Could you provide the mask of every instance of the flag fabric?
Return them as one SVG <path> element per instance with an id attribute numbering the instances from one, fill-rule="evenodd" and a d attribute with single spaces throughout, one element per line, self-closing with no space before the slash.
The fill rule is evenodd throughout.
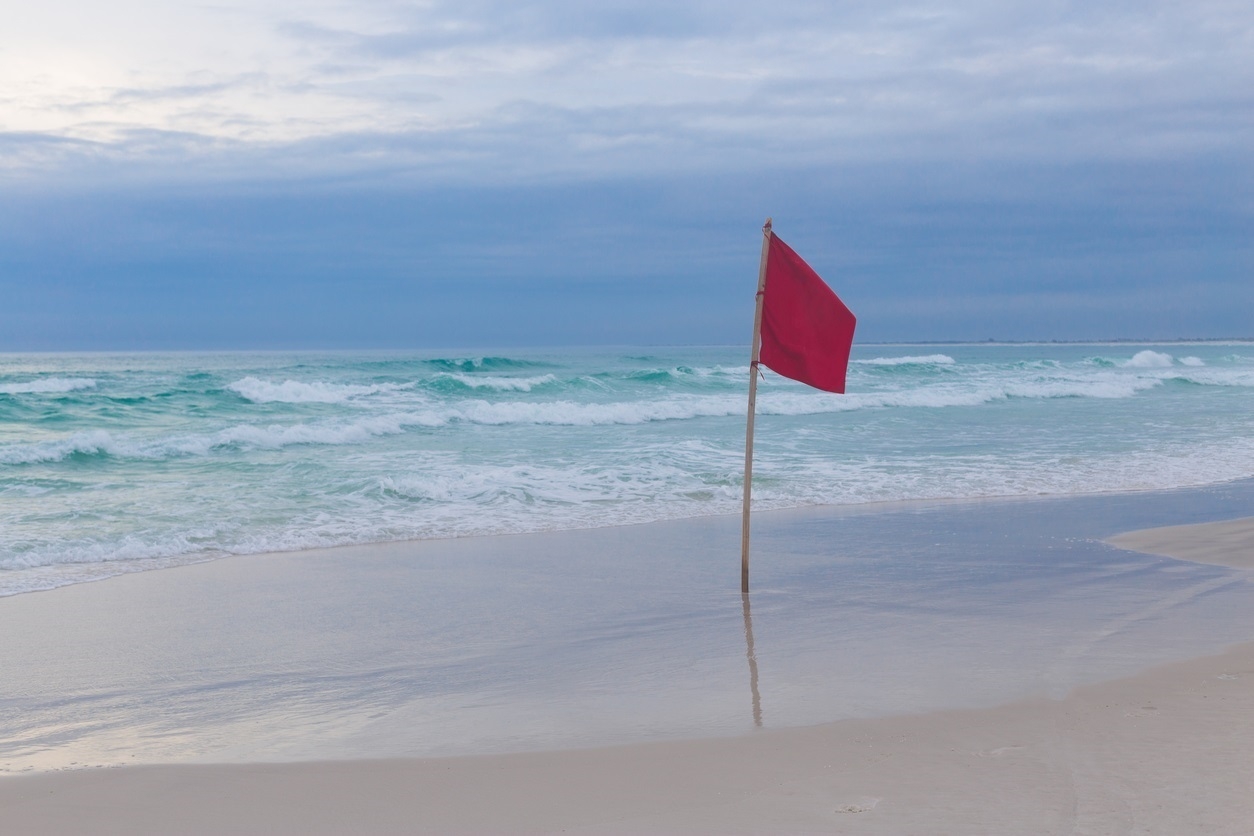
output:
<path id="1" fill-rule="evenodd" d="M 812 268 L 771 231 L 769 241 L 762 310 L 760 362 L 779 374 L 825 391 L 843 393 L 856 320 L 855 316 Z"/>

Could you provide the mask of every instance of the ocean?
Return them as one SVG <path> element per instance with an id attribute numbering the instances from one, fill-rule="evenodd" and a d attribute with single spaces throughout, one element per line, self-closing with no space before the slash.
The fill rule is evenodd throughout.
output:
<path id="1" fill-rule="evenodd" d="M 0 354 L 0 595 L 11 595 L 230 555 L 406 540 L 591 528 L 739 512 L 748 370 L 746 348 L 684 346 L 386 352 L 51 354 Z M 855 345 L 845 396 L 821 393 L 766 371 L 759 387 L 754 480 L 755 509 L 933 500 L 1150 491 L 1221 484 L 1254 476 L 1254 344 L 1246 342 L 1078 344 Z"/>

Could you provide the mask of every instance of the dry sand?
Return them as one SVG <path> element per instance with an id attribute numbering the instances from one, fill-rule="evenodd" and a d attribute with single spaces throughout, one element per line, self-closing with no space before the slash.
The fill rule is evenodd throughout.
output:
<path id="1" fill-rule="evenodd" d="M 1230 521 L 1154 528 L 1125 533 L 1108 539 L 1109 544 L 1125 549 L 1161 555 L 1194 562 L 1228 566 L 1245 569 L 1254 569 L 1254 516 Z"/>
<path id="2" fill-rule="evenodd" d="M 765 731 L 739 738 L 657 743 L 587 750 L 443 759 L 206 766 L 192 765 L 103 769 L 21 776 L 0 780 L 0 830 L 13 833 L 730 832 L 942 833 L 965 834 L 1071 833 L 1254 834 L 1254 644 L 1244 644 L 1221 655 L 1163 666 L 1130 678 L 1078 688 L 1062 700 L 1031 700 L 995 708 L 833 723 L 815 727 Z M 1116 545 L 1248 567 L 1252 520 L 1227 523 L 1158 529 L 1116 539 Z"/>

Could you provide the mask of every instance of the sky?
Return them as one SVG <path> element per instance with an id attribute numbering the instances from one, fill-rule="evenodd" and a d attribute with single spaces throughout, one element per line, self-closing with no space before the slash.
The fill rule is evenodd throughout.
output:
<path id="1" fill-rule="evenodd" d="M 830 283 L 859 318 L 857 341 L 1148 339 L 1254 337 L 1254 6 L 1247 1 L 1127 2 L 696 2 L 533 0 L 270 0 L 46 2 L 8 5 L 0 33 L 0 351 L 59 350 L 493 347 L 598 344 L 748 344 L 763 219 Z"/>

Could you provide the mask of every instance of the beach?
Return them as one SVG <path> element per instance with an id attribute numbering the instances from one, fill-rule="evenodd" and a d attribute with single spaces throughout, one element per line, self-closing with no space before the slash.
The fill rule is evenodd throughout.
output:
<path id="1" fill-rule="evenodd" d="M 634 568 L 662 576 L 623 588 L 622 613 L 595 622 L 581 609 L 578 635 L 543 633 L 492 656 L 490 631 L 480 630 L 477 651 L 496 678 L 450 659 L 419 695 L 388 654 L 352 665 L 343 659 L 372 654 L 362 635 L 343 625 L 388 619 L 388 595 L 407 597 L 420 587 L 387 569 L 414 564 L 371 546 L 377 565 L 340 551 L 242 557 L 120 577 L 0 600 L 5 633 L 56 634 L 32 655 L 81 651 L 20 680 L 12 709 L 43 699 L 45 718 L 19 727 L 22 745 L 0 757 L 0 813 L 16 832 L 609 832 L 1248 833 L 1254 814 L 1247 790 L 1254 776 L 1254 637 L 1238 614 L 1254 593 L 1244 568 L 1252 520 L 1185 524 L 1141 533 L 1163 558 L 1051 533 L 1034 544 L 1033 521 L 1066 518 L 1078 531 L 1171 514 L 1182 520 L 1248 506 L 1249 487 L 1240 485 L 1206 491 L 867 510 L 816 509 L 761 515 L 759 581 L 749 603 L 724 593 L 695 620 L 679 620 L 666 605 L 648 612 L 639 596 L 699 582 L 709 566 L 699 559 L 678 575 L 646 560 Z M 1118 565 L 1119 586 L 1147 583 L 1143 594 L 1086 624 L 1079 614 L 1112 594 L 1106 583 L 1072 612 L 1041 616 L 1013 591 L 1050 585 L 1047 575 L 981 590 L 1002 599 L 990 612 L 958 618 L 950 608 L 917 614 L 896 639 L 881 638 L 871 655 L 824 655 L 816 646 L 833 643 L 823 606 L 797 608 L 787 580 L 799 574 L 812 587 L 820 560 L 798 567 L 804 548 L 832 555 L 828 531 L 845 530 L 856 553 L 886 524 L 898 548 L 909 553 L 911 524 L 926 541 L 949 529 L 969 553 L 1013 535 L 1011 554 L 1045 553 L 1054 564 L 1074 562 L 1056 552 L 1061 542 L 1107 559 L 1092 577 L 1056 579 L 1074 597 Z M 526 630 L 516 609 L 550 579 L 537 555 L 597 547 L 634 553 L 677 548 L 723 554 L 735 519 L 715 518 L 603 530 L 427 543 L 427 583 L 440 573 L 439 556 L 464 563 L 472 552 L 486 563 L 465 585 L 492 600 L 506 631 Z M 536 584 L 508 606 L 491 596 L 491 575 L 504 571 L 488 554 L 528 558 Z M 571 580 L 558 597 L 576 596 L 609 578 Z M 968 618 L 982 642 L 962 633 L 939 644 L 925 632 L 956 632 Z M 1179 561 L 1170 555 L 1206 547 L 1208 564 Z M 319 584 L 337 590 L 338 613 L 312 592 Z M 297 671 L 308 652 L 317 658 L 315 677 Z M 410 697 L 386 704 L 388 680 Z M 856 670 L 875 659 L 893 675 Z M 348 565 L 367 583 L 344 587 Z M 509 657 L 532 671 L 500 671 Z M 571 613 L 549 609 L 568 628 Z M 344 658 L 326 643 L 339 635 Z M 870 698 L 853 681 L 867 676 Z M 695 648 L 675 648 L 682 633 Z"/>
<path id="2" fill-rule="evenodd" d="M 16 832 L 685 831 L 1240 833 L 1249 817 L 1249 674 L 1254 365 L 1247 343 L 1139 344 L 855 346 L 848 396 L 830 395 L 769 375 L 759 388 L 750 594 L 740 595 L 740 508 L 747 366 L 735 347 L 551 349 L 503 352 L 265 352 L 8 355 L 0 357 L 0 796 L 0 818 Z"/>
<path id="3" fill-rule="evenodd" d="M 750 833 L 1254 835 L 1254 202 L 1250 201 L 1254 4 L 779 3 L 356 2 L 25 3 L 0 35 L 0 834 Z"/>
<path id="4" fill-rule="evenodd" d="M 1165 666 L 1138 676 L 1077 690 L 1061 701 L 1032 700 L 995 708 L 767 731 L 739 738 L 650 744 L 559 752 L 441 759 L 327 762 L 292 764 L 158 766 L 48 774 L 0 780 L 0 812 L 13 833 L 328 833 L 371 832 L 778 833 L 782 832 L 1034 834 L 1075 833 L 1248 834 L 1254 817 L 1254 718 L 1254 645 L 1245 644 L 1222 655 Z"/>

